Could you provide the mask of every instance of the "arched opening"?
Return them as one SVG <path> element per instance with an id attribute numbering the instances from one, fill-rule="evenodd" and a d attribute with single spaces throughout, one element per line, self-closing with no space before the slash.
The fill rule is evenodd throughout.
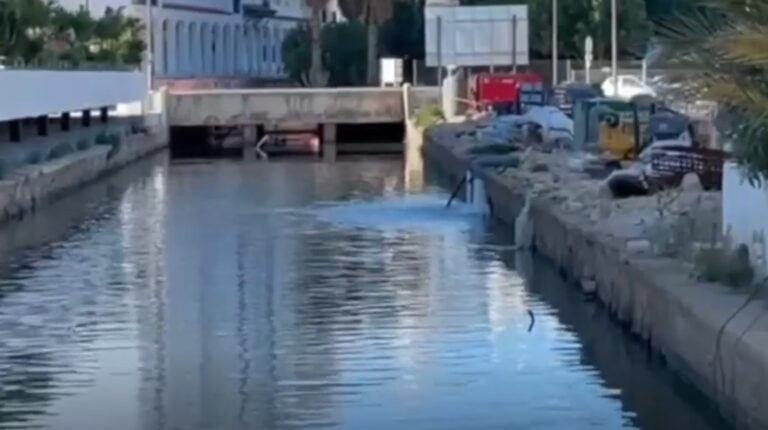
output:
<path id="1" fill-rule="evenodd" d="M 211 70 L 213 75 L 220 74 L 220 70 L 221 64 L 218 57 L 219 55 L 219 51 L 221 50 L 219 38 L 219 27 L 217 23 L 212 26 L 211 36 L 212 42 L 209 48 L 210 50 L 210 56 Z"/>
<path id="2" fill-rule="evenodd" d="M 198 66 L 198 56 L 200 52 L 200 39 L 197 33 L 197 24 L 193 22 L 189 24 L 188 30 L 187 63 L 187 74 L 194 76 L 199 73 Z"/>
<path id="3" fill-rule="evenodd" d="M 232 40 L 231 27 L 228 23 L 223 26 L 223 41 L 222 45 L 223 51 L 223 57 L 222 70 L 224 74 L 228 75 L 232 74 L 232 61 L 234 56 L 232 52 Z"/>
<path id="4" fill-rule="evenodd" d="M 255 26 L 251 28 L 251 37 L 252 43 L 251 50 L 251 65 L 250 69 L 254 74 L 258 74 L 260 69 L 261 62 L 260 57 L 261 54 L 260 45 L 261 40 L 259 28 Z"/>
<path id="5" fill-rule="evenodd" d="M 262 39 L 261 43 L 262 49 L 262 70 L 265 74 L 269 74 L 271 62 L 269 57 L 270 41 L 270 30 L 265 26 L 262 30 Z"/>
<path id="6" fill-rule="evenodd" d="M 200 46 L 199 44 L 200 52 L 200 71 L 202 75 L 207 75 L 210 69 L 211 60 L 209 55 L 211 43 L 210 33 L 210 29 L 208 23 L 203 23 L 200 28 Z"/>
<path id="7" fill-rule="evenodd" d="M 243 41 L 245 36 L 243 30 L 239 25 L 234 27 L 234 50 L 233 54 L 234 74 L 241 74 L 243 70 L 243 59 L 245 56 L 242 51 Z"/>
<path id="8" fill-rule="evenodd" d="M 186 38 L 184 33 L 185 31 L 185 23 L 182 21 L 177 21 L 175 28 L 175 58 L 173 72 L 178 75 L 184 73 L 186 70 L 186 63 L 185 58 L 187 51 L 184 46 Z"/>
<path id="9" fill-rule="evenodd" d="M 281 36 L 280 31 L 277 27 L 273 30 L 274 34 L 272 48 L 272 61 L 274 65 L 273 67 L 276 75 L 280 70 L 282 63 L 280 59 L 281 55 L 280 51 L 281 45 Z"/>
<path id="10" fill-rule="evenodd" d="M 252 47 L 251 32 L 248 26 L 243 26 L 243 47 L 242 54 L 241 69 L 242 73 L 247 74 L 250 72 L 252 61 Z"/>
<path id="11" fill-rule="evenodd" d="M 169 71 L 169 57 L 168 28 L 168 20 L 163 20 L 161 27 L 161 56 L 160 75 L 167 75 Z"/>

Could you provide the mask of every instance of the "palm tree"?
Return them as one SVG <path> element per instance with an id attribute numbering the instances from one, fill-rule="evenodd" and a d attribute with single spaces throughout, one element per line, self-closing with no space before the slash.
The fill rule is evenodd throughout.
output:
<path id="1" fill-rule="evenodd" d="M 676 77 L 694 97 L 718 102 L 720 112 L 727 115 L 721 125 L 732 142 L 734 154 L 753 180 L 768 179 L 768 54 L 768 2 L 752 0 L 713 0 L 703 5 L 695 6 L 672 20 L 661 23 L 661 42 L 669 63 L 685 71 Z"/>
<path id="2" fill-rule="evenodd" d="M 378 79 L 378 50 L 379 28 L 385 23 L 392 18 L 394 9 L 394 0 L 339 0 L 339 5 L 343 13 L 347 19 L 361 21 L 366 25 L 368 30 L 367 37 L 367 81 L 369 85 L 375 85 Z"/>
<path id="3" fill-rule="evenodd" d="M 305 0 L 307 5 L 311 9 L 312 15 L 310 22 L 311 54 L 311 64 L 308 76 L 304 78 L 305 84 L 309 86 L 325 86 L 328 81 L 328 75 L 323 68 L 322 59 L 321 22 L 321 15 L 322 11 L 327 5 L 329 0 Z"/>

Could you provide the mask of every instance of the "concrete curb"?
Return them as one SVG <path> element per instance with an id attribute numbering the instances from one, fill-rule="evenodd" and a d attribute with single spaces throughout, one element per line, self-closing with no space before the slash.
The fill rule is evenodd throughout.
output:
<path id="1" fill-rule="evenodd" d="M 155 134 L 137 134 L 123 138 L 120 151 L 110 158 L 108 154 L 111 147 L 97 145 L 89 149 L 71 154 L 56 160 L 15 170 L 8 178 L 0 181 L 0 223 L 21 219 L 28 213 L 35 211 L 38 206 L 46 201 L 57 198 L 106 174 L 114 171 L 138 159 L 158 151 L 167 146 L 167 139 L 164 133 Z"/>

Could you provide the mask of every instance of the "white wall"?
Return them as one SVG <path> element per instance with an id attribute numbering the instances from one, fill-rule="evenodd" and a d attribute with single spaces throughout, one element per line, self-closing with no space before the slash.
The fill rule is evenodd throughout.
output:
<path id="1" fill-rule="evenodd" d="M 64 71 L 0 70 L 0 87 L 3 93 L 0 99 L 0 121 L 50 114 L 60 112 L 81 110 L 87 108 L 95 108 L 142 100 L 145 96 L 146 79 L 145 74 L 139 71 L 123 72 L 99 71 Z"/>
<path id="2" fill-rule="evenodd" d="M 768 265 L 766 255 L 766 236 L 768 236 L 768 183 L 758 187 L 753 187 L 744 179 L 741 172 L 735 163 L 727 163 L 724 167 L 723 186 L 723 208 L 723 223 L 724 233 L 730 235 L 733 245 L 746 244 L 750 246 L 750 255 L 757 268 L 762 267 L 763 274 L 768 274 Z"/>

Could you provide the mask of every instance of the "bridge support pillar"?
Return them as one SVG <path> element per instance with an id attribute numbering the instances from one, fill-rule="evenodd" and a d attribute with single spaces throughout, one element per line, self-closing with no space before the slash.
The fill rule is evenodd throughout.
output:
<path id="1" fill-rule="evenodd" d="M 322 124 L 322 149 L 323 159 L 326 161 L 335 161 L 337 152 L 337 124 Z"/>

